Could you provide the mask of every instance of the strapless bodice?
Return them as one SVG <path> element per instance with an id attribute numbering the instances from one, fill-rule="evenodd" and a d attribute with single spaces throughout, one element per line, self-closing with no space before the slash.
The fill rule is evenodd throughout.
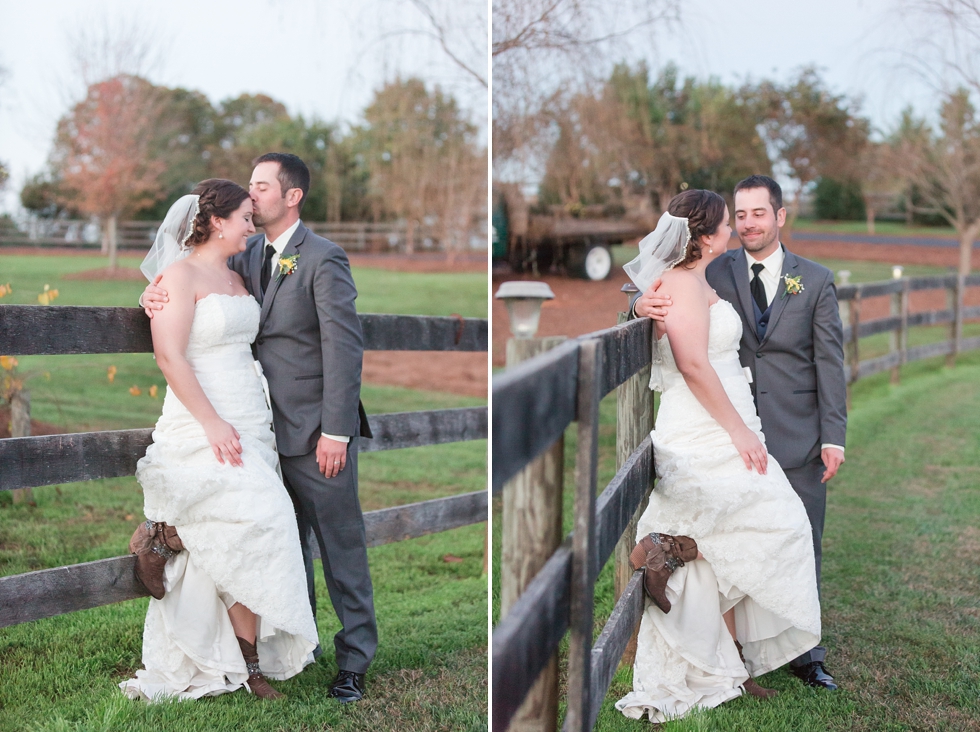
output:
<path id="1" fill-rule="evenodd" d="M 253 358 L 250 345 L 254 340 L 258 331 L 261 308 L 251 295 L 240 296 L 212 293 L 197 301 L 185 355 L 196 372 L 222 371 L 238 368 L 253 368 Z"/>
<path id="2" fill-rule="evenodd" d="M 741 367 L 738 356 L 738 349 L 742 334 L 741 320 L 734 308 L 727 300 L 720 299 L 709 307 L 708 359 L 720 378 L 736 377 L 748 378 L 746 370 Z M 684 383 L 673 356 L 668 337 L 665 335 L 658 340 L 657 346 L 659 353 L 662 389 L 666 390 L 674 386 Z"/>

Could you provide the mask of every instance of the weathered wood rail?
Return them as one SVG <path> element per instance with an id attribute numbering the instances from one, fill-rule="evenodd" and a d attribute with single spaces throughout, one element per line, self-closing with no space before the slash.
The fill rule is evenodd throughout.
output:
<path id="1" fill-rule="evenodd" d="M 645 605 L 639 573 L 634 573 L 624 587 L 598 639 L 593 643 L 594 584 L 598 573 L 610 557 L 646 495 L 655 474 L 655 458 L 649 436 L 639 443 L 596 499 L 597 428 L 599 401 L 615 388 L 626 383 L 650 362 L 652 323 L 639 320 L 572 339 L 493 378 L 492 489 L 495 494 L 505 489 L 505 484 L 562 437 L 566 428 L 576 421 L 578 432 L 575 477 L 574 530 L 541 568 L 494 629 L 492 644 L 493 731 L 507 730 L 531 687 L 557 650 L 566 632 L 571 631 L 567 667 L 567 709 L 563 729 L 578 732 L 592 729 L 611 680 L 637 626 Z M 963 320 L 980 318 L 980 307 L 963 307 L 965 288 L 980 285 L 980 274 L 963 277 L 952 275 L 840 286 L 837 291 L 844 323 L 848 383 L 911 361 L 980 348 L 980 337 L 962 338 Z M 946 310 L 909 314 L 909 292 L 941 288 L 950 293 Z M 948 341 L 908 348 L 909 327 L 949 323 L 950 337 Z M 858 339 L 886 332 L 896 332 L 889 355 L 860 361 Z M 865 322 L 860 319 L 861 300 L 884 295 L 899 296 L 891 316 Z"/>
<path id="2" fill-rule="evenodd" d="M 303 222 L 310 230 L 335 242 L 347 251 L 360 252 L 390 252 L 425 249 L 427 241 L 433 249 L 445 249 L 434 226 L 421 225 L 414 227 L 412 242 L 408 243 L 408 225 L 404 222 L 312 222 Z M 102 240 L 102 230 L 97 221 L 73 220 L 41 220 L 30 221 L 24 230 L 8 228 L 0 232 L 0 246 L 35 247 L 67 247 L 81 249 L 100 249 Z M 120 250 L 146 252 L 153 242 L 160 222 L 148 221 L 121 221 L 117 228 L 118 246 Z"/>
<path id="3" fill-rule="evenodd" d="M 906 363 L 942 355 L 947 356 L 947 361 L 951 366 L 959 353 L 980 348 L 980 336 L 963 338 L 964 321 L 980 319 L 980 306 L 969 307 L 964 304 L 966 288 L 980 286 L 980 274 L 963 275 L 951 274 L 943 276 L 906 277 L 880 282 L 840 285 L 838 291 L 846 348 L 846 361 L 845 370 L 848 383 L 891 369 L 893 381 L 898 380 L 900 367 Z M 941 289 L 946 294 L 947 306 L 944 310 L 910 313 L 910 293 Z M 911 347 L 907 344 L 910 327 L 944 325 L 950 327 L 949 337 L 942 341 Z M 873 358 L 861 360 L 860 339 L 882 333 L 891 333 L 889 353 Z M 864 300 L 884 296 L 891 297 L 889 317 L 864 321 L 861 316 L 861 307 Z"/>
<path id="4" fill-rule="evenodd" d="M 0 305 L 0 353 L 6 356 L 153 352 L 148 319 L 139 308 L 53 307 Z M 152 428 L 0 439 L 0 491 L 134 475 L 137 463 L 150 443 Z M 133 557 L 125 556 L 0 578 L 0 627 L 108 604 L 147 595 L 132 578 Z M 488 347 L 488 320 L 468 318 L 364 314 L 360 316 L 367 350 L 486 351 Z M 488 411 L 486 406 L 371 415 L 373 440 L 359 440 L 359 452 L 371 452 L 488 438 Z M 364 513 L 369 546 L 375 546 L 487 521 L 487 492 L 478 491 Z"/>

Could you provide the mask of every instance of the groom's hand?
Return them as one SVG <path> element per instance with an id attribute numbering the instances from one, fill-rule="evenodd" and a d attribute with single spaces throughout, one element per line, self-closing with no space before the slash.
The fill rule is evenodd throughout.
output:
<path id="1" fill-rule="evenodd" d="M 139 299 L 139 304 L 143 307 L 147 317 L 152 319 L 154 315 L 153 311 L 162 309 L 169 298 L 166 290 L 159 287 L 158 285 L 162 278 L 162 274 L 158 276 L 148 285 Z"/>
<path id="2" fill-rule="evenodd" d="M 827 447 L 822 449 L 821 454 L 821 458 L 825 466 L 825 472 L 821 480 L 822 484 L 827 482 L 836 475 L 840 466 L 845 460 L 843 451 L 837 448 Z"/>
<path id="3" fill-rule="evenodd" d="M 325 477 L 330 478 L 336 477 L 346 466 L 346 460 L 348 444 L 321 435 L 317 443 L 316 456 L 319 470 Z"/>
<path id="4" fill-rule="evenodd" d="M 663 322 L 667 314 L 668 308 L 672 303 L 669 295 L 662 295 L 657 292 L 663 282 L 658 278 L 651 285 L 634 303 L 634 314 L 638 317 L 647 317 L 657 321 Z"/>

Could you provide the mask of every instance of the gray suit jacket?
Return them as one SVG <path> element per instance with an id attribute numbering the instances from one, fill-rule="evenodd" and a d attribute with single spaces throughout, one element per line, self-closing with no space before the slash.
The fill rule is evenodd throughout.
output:
<path id="1" fill-rule="evenodd" d="M 843 338 L 833 274 L 829 269 L 785 250 L 782 275 L 800 276 L 805 290 L 799 294 L 783 296 L 784 287 L 781 279 L 764 339 L 760 342 L 757 333 L 745 252 L 740 248 L 723 255 L 709 265 L 705 275 L 709 283 L 721 297 L 731 302 L 742 317 L 743 332 L 739 352 L 740 362 L 751 369 L 758 410 L 769 451 L 785 470 L 800 467 L 820 455 L 821 444 L 828 443 L 844 446 L 846 429 L 846 389 L 843 364 Z"/>
<path id="2" fill-rule="evenodd" d="M 359 399 L 363 350 L 363 338 L 355 306 L 356 291 L 345 251 L 336 244 L 309 231 L 301 222 L 283 251 L 283 256 L 300 254 L 294 273 L 279 277 L 274 273 L 263 298 L 260 281 L 265 235 L 257 235 L 248 241 L 245 251 L 229 259 L 229 266 L 241 275 L 247 288 L 261 304 L 260 326 L 254 349 L 269 382 L 278 451 L 285 456 L 303 455 L 313 450 L 321 433 L 352 436 L 371 436 Z"/>

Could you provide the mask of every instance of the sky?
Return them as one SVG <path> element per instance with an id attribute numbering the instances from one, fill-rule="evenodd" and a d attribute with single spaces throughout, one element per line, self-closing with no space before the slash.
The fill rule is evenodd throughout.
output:
<path id="1" fill-rule="evenodd" d="M 787 81 L 806 64 L 816 66 L 833 92 L 863 99 L 862 111 L 880 131 L 892 128 L 905 106 L 912 105 L 919 114 L 929 114 L 937 104 L 934 88 L 902 62 L 898 52 L 909 48 L 909 24 L 896 10 L 900 2 L 887 0 L 683 0 L 681 27 L 650 35 L 649 44 L 631 44 L 656 68 L 671 60 L 686 74 L 701 77 L 714 76 L 728 84 L 765 78 Z"/>
<path id="2" fill-rule="evenodd" d="M 266 93 L 285 104 L 289 112 L 354 125 L 375 88 L 396 75 L 417 75 L 454 93 L 485 132 L 487 125 L 487 91 L 450 61 L 435 43 L 409 31 L 427 27 L 413 0 L 168 0 L 167 4 L 138 0 L 0 0 L 0 66 L 8 70 L 0 89 L 0 159 L 7 163 L 13 178 L 0 198 L 0 212 L 17 210 L 17 193 L 26 177 L 44 168 L 57 120 L 81 94 L 66 45 L 73 32 L 125 21 L 151 30 L 163 60 L 148 75 L 152 82 L 200 90 L 214 103 L 244 93 Z M 623 57 L 634 61 L 644 57 L 654 69 L 674 61 L 683 73 L 733 84 L 765 77 L 785 81 L 804 65 L 815 65 L 833 91 L 863 99 L 862 110 L 879 130 L 889 129 L 908 104 L 924 115 L 936 108 L 936 93 L 920 78 L 895 62 L 907 32 L 891 11 L 897 0 L 682 0 L 682 25 L 668 29 L 637 31 L 623 46 Z M 483 34 L 490 11 L 477 0 L 429 0 L 432 6 L 454 14 L 459 30 L 450 40 L 477 67 L 481 62 Z"/>
<path id="3" fill-rule="evenodd" d="M 83 91 L 68 50 L 70 39 L 80 32 L 93 35 L 101 28 L 138 28 L 151 37 L 160 61 L 146 74 L 153 83 L 199 90 L 214 103 L 246 93 L 264 93 L 285 104 L 290 113 L 345 124 L 356 124 L 373 91 L 395 76 L 418 76 L 453 93 L 486 135 L 487 90 L 452 62 L 436 43 L 416 32 L 430 27 L 411 0 L 169 0 L 165 3 L 142 0 L 0 0 L 0 66 L 8 72 L 0 85 L 0 159 L 7 164 L 12 179 L 0 197 L 0 212 L 14 212 L 19 208 L 18 193 L 26 178 L 44 169 L 58 120 Z M 444 19 L 450 15 L 459 29 L 451 39 L 453 50 L 487 75 L 487 11 L 478 0 L 428 0 Z"/>
<path id="4" fill-rule="evenodd" d="M 765 79 L 785 84 L 796 79 L 804 67 L 814 67 L 831 92 L 857 102 L 859 113 L 868 118 L 878 140 L 897 126 L 904 108 L 911 106 L 917 115 L 933 121 L 939 103 L 938 87 L 950 80 L 924 77 L 910 68 L 910 54 L 923 55 L 930 44 L 915 43 L 928 27 L 901 10 L 916 0 L 659 0 L 678 6 L 680 19 L 641 26 L 627 34 L 616 33 L 637 25 L 646 16 L 637 8 L 647 8 L 658 0 L 596 0 L 596 5 L 606 2 L 611 10 L 597 17 L 594 38 L 614 34 L 614 40 L 600 45 L 587 62 L 589 72 L 577 76 L 594 79 L 605 78 L 614 63 L 645 61 L 654 75 L 669 62 L 677 66 L 681 77 L 712 78 L 732 87 Z M 522 181 L 530 194 L 536 188 L 543 170 L 538 159 L 513 164 L 507 160 L 497 172 L 502 179 Z M 560 79 L 577 77 L 573 69 L 564 66 L 551 73 L 544 71 L 536 80 L 540 86 L 554 88 Z M 946 36 L 940 32 L 926 37 L 930 41 L 942 41 Z M 558 56 L 549 63 L 568 64 L 566 57 Z"/>

